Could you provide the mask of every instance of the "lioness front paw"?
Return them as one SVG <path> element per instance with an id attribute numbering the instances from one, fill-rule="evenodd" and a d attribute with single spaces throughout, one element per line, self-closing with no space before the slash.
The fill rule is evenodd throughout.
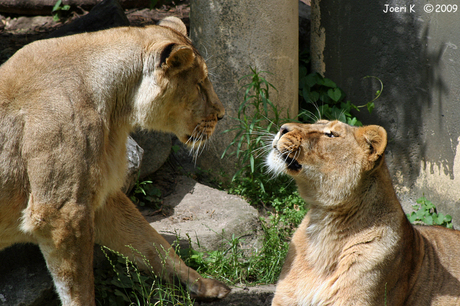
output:
<path id="1" fill-rule="evenodd" d="M 212 300 L 225 298 L 229 294 L 231 290 L 228 286 L 221 282 L 213 279 L 202 279 L 204 278 L 198 280 L 195 284 L 192 285 L 191 290 L 192 297 L 201 300 Z"/>

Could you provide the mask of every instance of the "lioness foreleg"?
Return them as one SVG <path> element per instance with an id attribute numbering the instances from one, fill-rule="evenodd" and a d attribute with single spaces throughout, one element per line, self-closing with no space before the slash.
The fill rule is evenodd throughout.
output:
<path id="1" fill-rule="evenodd" d="M 96 211 L 95 223 L 96 229 L 96 243 L 106 246 L 123 254 L 136 261 L 139 266 L 148 271 L 148 268 L 143 261 L 142 255 L 148 259 L 149 263 L 153 268 L 155 274 L 161 276 L 171 282 L 176 277 L 183 283 L 187 285 L 193 296 L 203 299 L 212 299 L 225 297 L 230 291 L 228 287 L 220 282 L 215 280 L 202 278 L 196 271 L 186 266 L 184 262 L 178 257 L 168 242 L 154 229 L 150 225 L 140 213 L 133 203 L 121 191 L 111 196 L 110 196 L 104 206 Z M 130 246 L 135 250 L 141 252 L 138 254 L 126 246 Z"/>
<path id="2" fill-rule="evenodd" d="M 93 265 L 93 249 L 94 241 L 93 218 L 89 208 L 85 205 L 73 203 L 66 203 L 58 209 L 51 204 L 34 202 L 32 195 L 28 206 L 23 215 L 22 230 L 35 238 L 44 256 L 48 268 L 52 277 L 63 306 L 88 306 L 95 305 L 94 292 Z"/>

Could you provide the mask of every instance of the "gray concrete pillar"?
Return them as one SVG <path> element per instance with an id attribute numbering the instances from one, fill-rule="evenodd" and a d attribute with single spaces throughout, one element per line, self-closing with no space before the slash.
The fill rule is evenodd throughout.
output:
<path id="1" fill-rule="evenodd" d="M 198 164 L 205 169 L 212 169 L 217 173 L 222 170 L 231 176 L 235 171 L 235 160 L 231 158 L 220 159 L 222 153 L 233 138 L 232 134 L 219 134 L 225 130 L 231 128 L 235 121 L 230 117 L 236 117 L 238 108 L 242 100 L 243 93 L 238 93 L 239 86 L 238 81 L 242 76 L 250 73 L 250 66 L 273 73 L 265 77 L 277 88 L 278 92 L 272 91 L 270 98 L 283 110 L 284 115 L 288 110 L 291 115 L 296 115 L 298 110 L 298 0 L 281 1 L 273 0 L 256 1 L 248 0 L 235 1 L 223 0 L 191 0 L 191 11 L 190 16 L 192 41 L 207 62 L 212 81 L 216 92 L 226 108 L 226 118 L 219 123 L 217 133 L 209 147 L 198 159 Z"/>

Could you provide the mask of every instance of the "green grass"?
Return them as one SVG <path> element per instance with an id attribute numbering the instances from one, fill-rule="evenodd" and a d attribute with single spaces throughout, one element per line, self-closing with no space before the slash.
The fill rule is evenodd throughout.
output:
<path id="1" fill-rule="evenodd" d="M 268 221 L 262 220 L 262 226 L 264 234 L 263 241 L 260 249 L 256 248 L 249 250 L 241 247 L 246 240 L 242 237 L 237 237 L 233 235 L 230 239 L 224 239 L 222 246 L 218 250 L 200 251 L 190 249 L 182 256 L 185 260 L 186 264 L 195 269 L 201 274 L 215 278 L 232 285 L 271 284 L 275 283 L 279 277 L 284 259 L 287 253 L 289 242 L 289 237 L 292 232 L 290 226 L 286 227 L 277 217 L 276 221 L 270 220 Z"/>
<path id="2" fill-rule="evenodd" d="M 96 305 L 101 306 L 124 306 L 128 305 L 149 306 L 193 305 L 194 301 L 185 287 L 180 284 L 172 284 L 161 281 L 160 277 L 150 274 L 146 274 L 138 269 L 137 265 L 123 255 L 105 247 L 101 247 L 106 259 L 98 265 L 94 272 L 95 276 L 95 285 Z M 137 249 L 132 251 L 138 253 Z M 148 263 L 145 258 L 144 263 Z"/>

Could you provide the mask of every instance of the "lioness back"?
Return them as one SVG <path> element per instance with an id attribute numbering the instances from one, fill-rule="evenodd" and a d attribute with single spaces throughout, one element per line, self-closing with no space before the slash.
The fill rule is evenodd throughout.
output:
<path id="1" fill-rule="evenodd" d="M 94 305 L 93 246 L 95 242 L 121 253 L 138 263 L 142 270 L 155 273 L 170 281 L 178 279 L 187 286 L 191 294 L 198 299 L 213 299 L 226 297 L 230 290 L 225 284 L 212 279 L 205 279 L 181 260 L 164 238 L 155 231 L 121 190 L 126 172 L 126 144 L 129 133 L 139 128 L 172 133 L 191 149 L 201 148 L 213 134 L 217 123 L 224 115 L 225 111 L 210 82 L 205 62 L 186 36 L 186 26 L 177 18 L 169 17 L 158 25 L 141 28 L 124 27 L 34 42 L 22 48 L 0 67 L 0 250 L 14 243 L 30 242 L 38 244 L 43 254 L 63 305 L 81 306 Z M 130 247 L 140 252 L 135 254 Z"/>
<path id="2" fill-rule="evenodd" d="M 335 305 L 445 305 L 460 305 L 460 232 L 439 227 L 415 227 L 410 224 L 396 196 L 384 156 L 387 140 L 386 130 L 378 126 L 353 127 L 340 122 L 321 120 L 314 124 L 284 124 L 274 138 L 271 151 L 266 163 L 274 174 L 284 173 L 294 178 L 301 195 L 310 206 L 310 210 L 293 236 L 287 257 L 280 276 L 272 305 L 284 306 Z"/>
<path id="3" fill-rule="evenodd" d="M 423 261 L 418 262 L 419 266 L 414 268 L 411 272 L 418 276 L 419 281 L 414 282 L 412 291 L 407 300 L 405 305 L 460 305 L 460 231 L 447 229 L 443 227 L 435 226 L 415 226 L 416 231 L 421 234 L 420 243 L 417 247 L 423 256 Z"/>

